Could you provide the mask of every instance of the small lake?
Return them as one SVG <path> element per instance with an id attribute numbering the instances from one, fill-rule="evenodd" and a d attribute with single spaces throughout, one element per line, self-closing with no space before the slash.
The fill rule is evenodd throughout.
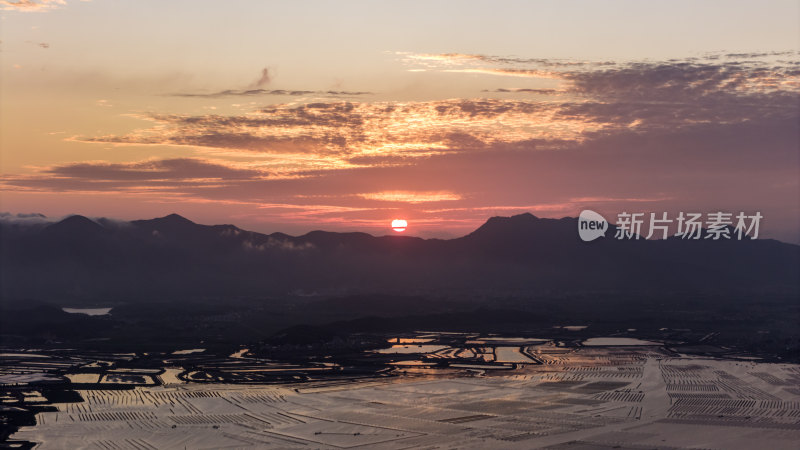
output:
<path id="1" fill-rule="evenodd" d="M 108 315 L 112 308 L 62 308 L 62 312 L 63 311 L 67 313 L 78 314 L 82 314 L 92 316 L 97 316 Z"/>

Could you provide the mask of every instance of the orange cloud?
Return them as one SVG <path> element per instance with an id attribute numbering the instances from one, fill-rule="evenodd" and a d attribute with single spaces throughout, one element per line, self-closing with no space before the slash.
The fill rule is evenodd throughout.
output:
<path id="1" fill-rule="evenodd" d="M 66 0 L 0 0 L 0 4 L 4 10 L 12 10 L 28 12 L 37 12 L 51 10 L 66 5 Z"/>
<path id="2" fill-rule="evenodd" d="M 374 200 L 390 202 L 413 203 L 411 204 L 435 202 L 461 200 L 462 196 L 453 192 L 443 191 L 384 191 L 380 192 L 366 193 L 357 194 L 359 197 L 370 200 Z"/>

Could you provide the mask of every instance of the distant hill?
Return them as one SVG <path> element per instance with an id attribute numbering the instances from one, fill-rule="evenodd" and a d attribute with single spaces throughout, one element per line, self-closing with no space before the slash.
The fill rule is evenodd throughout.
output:
<path id="1" fill-rule="evenodd" d="M 578 239 L 576 218 L 546 219 L 527 214 L 510 217 L 493 217 L 469 235 L 449 240 L 318 231 L 295 237 L 280 233 L 264 234 L 242 230 L 233 225 L 201 225 L 174 214 L 160 218 L 127 222 L 72 216 L 52 225 L 25 227 L 0 225 L 0 279 L 3 299 L 113 299 L 263 296 L 302 293 L 306 295 L 375 292 L 398 294 L 438 292 L 454 296 L 460 292 L 502 294 L 659 293 L 800 293 L 800 246 L 769 240 L 617 240 L 609 237 L 586 243 Z"/>

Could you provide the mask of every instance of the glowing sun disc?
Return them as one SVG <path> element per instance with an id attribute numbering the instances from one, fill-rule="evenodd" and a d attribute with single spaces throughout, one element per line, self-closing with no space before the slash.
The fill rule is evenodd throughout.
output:
<path id="1" fill-rule="evenodd" d="M 406 230 L 407 226 L 407 221 L 402 219 L 396 219 L 392 221 L 391 226 L 394 231 L 398 232 L 402 232 Z"/>

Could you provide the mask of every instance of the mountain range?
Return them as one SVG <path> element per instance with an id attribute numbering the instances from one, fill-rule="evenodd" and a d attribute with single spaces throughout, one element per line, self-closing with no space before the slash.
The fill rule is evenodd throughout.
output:
<path id="1" fill-rule="evenodd" d="M 525 214 L 508 217 L 493 217 L 469 235 L 453 239 L 427 239 L 398 235 L 377 237 L 368 234 L 314 231 L 298 237 L 280 233 L 264 234 L 243 230 L 233 225 L 200 225 L 176 214 L 149 220 L 119 221 L 72 216 L 53 224 L 0 224 L 0 279 L 3 299 L 128 300 L 139 298 L 243 297 L 369 293 L 417 294 L 435 292 L 450 295 L 511 295 L 526 294 L 549 295 L 686 293 L 735 294 L 800 293 L 800 246 L 772 240 L 619 240 L 609 237 L 586 243 L 578 238 L 576 218 L 548 219 Z"/>

